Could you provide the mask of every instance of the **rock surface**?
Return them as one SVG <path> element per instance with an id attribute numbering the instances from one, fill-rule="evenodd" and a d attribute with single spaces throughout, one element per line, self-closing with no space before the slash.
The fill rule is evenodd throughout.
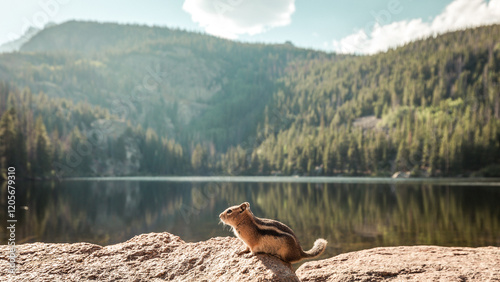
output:
<path id="1" fill-rule="evenodd" d="M 17 251 L 18 274 L 14 276 L 8 273 L 9 268 L 8 257 L 8 246 L 0 246 L 0 281 L 85 281 L 89 280 L 106 281 L 157 281 L 164 280 L 187 281 L 247 281 L 280 280 L 299 281 L 289 266 L 275 257 L 260 255 L 254 257 L 238 256 L 234 253 L 243 250 L 244 246 L 238 239 L 230 237 L 220 237 L 197 243 L 186 243 L 177 236 L 167 233 L 150 233 L 137 236 L 123 243 L 103 247 L 89 243 L 57 244 L 36 243 L 19 245 Z"/>
<path id="2" fill-rule="evenodd" d="M 301 266 L 296 272 L 301 281 L 380 281 L 384 280 L 403 281 L 500 281 L 500 247 L 467 248 L 427 246 L 403 246 L 401 247 L 389 247 L 377 248 L 342 254 L 325 260 L 309 262 Z"/>
<path id="3" fill-rule="evenodd" d="M 398 171 L 393 174 L 391 178 L 395 179 L 400 178 L 410 178 L 410 172 L 405 171 L 407 172 Z"/>
<path id="4" fill-rule="evenodd" d="M 237 238 L 227 237 L 220 237 L 197 243 L 186 243 L 177 236 L 167 233 L 151 233 L 137 236 L 123 243 L 104 247 L 87 243 L 63 244 L 32 243 L 17 246 L 17 258 L 18 274 L 14 276 L 8 273 L 8 246 L 4 245 L 0 246 L 0 281 L 86 281 L 90 280 L 103 281 L 160 281 L 164 280 L 187 281 L 300 281 L 353 281 L 405 280 L 422 281 L 431 280 L 454 281 L 483 281 L 500 280 L 500 247 L 476 248 L 451 248 L 428 246 L 378 248 L 343 254 L 326 260 L 306 262 L 294 273 L 290 266 L 274 257 L 263 255 L 251 256 L 247 255 L 239 256 L 234 253 L 245 248 Z"/>

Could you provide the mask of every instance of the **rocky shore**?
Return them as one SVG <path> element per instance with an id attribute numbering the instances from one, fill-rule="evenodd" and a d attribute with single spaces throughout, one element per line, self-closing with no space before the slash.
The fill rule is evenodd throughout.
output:
<path id="1" fill-rule="evenodd" d="M 61 244 L 34 243 L 17 245 L 17 275 L 9 274 L 9 246 L 4 245 L 0 246 L 0 281 L 86 281 L 90 280 L 103 281 L 161 281 L 165 280 L 186 281 L 368 281 L 395 280 L 426 281 L 500 281 L 500 247 L 465 248 L 459 247 L 417 246 L 389 247 L 377 248 L 342 254 L 328 259 L 306 262 L 294 272 L 291 266 L 274 257 L 263 255 L 252 256 L 244 255 L 238 257 L 235 253 L 244 247 L 238 239 L 231 237 L 219 237 L 197 243 L 187 243 L 177 236 L 165 232 L 139 235 L 123 243 L 103 247 L 87 243 Z"/>

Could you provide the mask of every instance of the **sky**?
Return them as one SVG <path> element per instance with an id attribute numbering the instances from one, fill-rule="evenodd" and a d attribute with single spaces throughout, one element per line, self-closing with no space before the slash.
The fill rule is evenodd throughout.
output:
<path id="1" fill-rule="evenodd" d="M 385 51 L 415 40 L 454 30 L 500 22 L 500 0 L 360 0 L 356 1 L 324 0 L 147 0 L 140 1 L 124 0 L 24 0 L 20 1 L 0 0 L 0 44 L 19 38 L 30 26 L 42 28 L 49 22 L 60 23 L 71 20 L 87 20 L 103 22 L 131 23 L 160 26 L 203 32 L 216 36 L 246 42 L 281 43 L 288 41 L 299 47 L 343 53 L 372 54 Z"/>

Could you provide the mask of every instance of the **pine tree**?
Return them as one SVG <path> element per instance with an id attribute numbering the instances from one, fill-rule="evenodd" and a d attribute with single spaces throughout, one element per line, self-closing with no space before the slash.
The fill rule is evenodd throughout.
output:
<path id="1" fill-rule="evenodd" d="M 192 167 L 195 172 L 203 174 L 205 173 L 208 167 L 207 166 L 207 160 L 208 155 L 206 149 L 204 148 L 199 144 L 198 143 L 192 153 L 191 162 Z"/>
<path id="2" fill-rule="evenodd" d="M 39 116 L 36 121 L 35 128 L 35 137 L 36 143 L 35 148 L 35 158 L 33 162 L 33 169 L 32 173 L 37 176 L 46 176 L 50 173 L 52 165 L 52 159 L 50 145 L 50 141 L 47 134 L 46 128 L 41 117 Z"/>
<path id="3" fill-rule="evenodd" d="M 9 167 L 12 166 L 19 172 L 24 175 L 27 171 L 27 165 L 26 144 L 25 139 L 22 133 L 19 129 L 19 124 L 15 108 L 12 107 L 4 113 L 0 120 L 0 166 L 3 172 Z"/>

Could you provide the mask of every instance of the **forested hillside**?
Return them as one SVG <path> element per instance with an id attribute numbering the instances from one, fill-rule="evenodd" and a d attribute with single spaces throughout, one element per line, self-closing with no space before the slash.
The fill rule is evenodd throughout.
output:
<path id="1" fill-rule="evenodd" d="M 359 56 L 334 63 L 312 60 L 294 65 L 293 70 L 282 78 L 283 88 L 278 91 L 266 111 L 266 121 L 261 125 L 262 143 L 253 151 L 250 169 L 279 171 L 285 174 L 323 174 L 386 175 L 399 170 L 410 171 L 415 175 L 463 175 L 490 166 L 478 175 L 500 174 L 500 91 L 500 26 L 491 26 L 450 33 L 434 38 L 419 41 L 385 53 L 372 56 Z"/>
<path id="2" fill-rule="evenodd" d="M 75 103 L 65 98 L 49 98 L 44 92 L 34 96 L 28 87 L 22 91 L 0 82 L 1 117 L 0 122 L 0 165 L 5 173 L 7 166 L 14 166 L 19 177 L 31 178 L 106 175 L 151 174 L 181 174 L 185 169 L 189 169 L 189 163 L 185 162 L 182 147 L 173 140 L 158 136 L 152 129 L 144 130 L 111 114 L 109 110 L 83 102 Z"/>
<path id="3" fill-rule="evenodd" d="M 72 21 L 60 25 L 52 26 L 40 32 L 24 45 L 19 53 L 0 55 L 0 80 L 14 82 L 21 87 L 28 86 L 35 94 L 42 90 L 50 97 L 61 97 L 105 107 L 124 118 L 153 129 L 160 135 L 169 135 L 186 144 L 190 141 L 209 143 L 222 152 L 230 145 L 235 145 L 255 133 L 255 127 L 277 86 L 277 80 L 291 62 L 316 58 L 333 61 L 337 56 L 320 52 L 296 48 L 288 44 L 272 45 L 238 43 L 206 35 L 165 28 L 130 25 L 106 24 Z"/>
<path id="4" fill-rule="evenodd" d="M 387 175 L 403 170 L 422 176 L 494 175 L 500 172 L 500 26 L 491 26 L 455 32 L 415 42 L 388 52 L 369 56 L 344 56 L 297 48 L 289 43 L 274 45 L 238 43 L 201 34 L 156 27 L 78 22 L 69 22 L 42 30 L 22 47 L 20 52 L 0 54 L 0 148 L 2 168 L 14 164 L 29 177 L 84 175 L 135 175 L 238 174 L 259 175 L 279 174 L 318 175 Z"/>

